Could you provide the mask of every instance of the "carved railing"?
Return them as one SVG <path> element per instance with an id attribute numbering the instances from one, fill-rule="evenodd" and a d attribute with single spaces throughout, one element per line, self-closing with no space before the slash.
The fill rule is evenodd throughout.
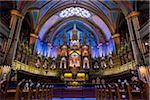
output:
<path id="1" fill-rule="evenodd" d="M 17 62 L 16 60 L 12 62 L 12 66 L 13 70 L 20 70 L 31 73 L 36 74 L 47 76 L 57 76 L 58 74 L 57 70 L 45 69 L 44 70 L 41 66 L 41 68 L 37 68 L 33 66 L 27 65 L 18 61 Z"/>

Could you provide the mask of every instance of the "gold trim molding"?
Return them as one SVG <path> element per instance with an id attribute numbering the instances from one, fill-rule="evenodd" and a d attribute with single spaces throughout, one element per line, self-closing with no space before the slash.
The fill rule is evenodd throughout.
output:
<path id="1" fill-rule="evenodd" d="M 121 36 L 120 35 L 119 33 L 112 35 L 112 37 L 113 39 Z"/>
<path id="2" fill-rule="evenodd" d="M 35 38 L 39 38 L 38 37 L 36 34 L 32 33 L 31 32 L 30 36 Z"/>
<path id="3" fill-rule="evenodd" d="M 19 17 L 22 17 L 22 15 L 19 11 L 15 10 L 11 10 L 11 14 Z"/>
<path id="4" fill-rule="evenodd" d="M 16 60 L 15 59 L 12 63 L 12 67 L 14 71 L 15 70 L 16 72 L 16 70 L 20 70 L 34 74 L 46 76 L 54 76 L 54 77 L 58 76 L 58 74 L 57 70 L 45 69 L 41 68 L 37 68 L 34 66 L 27 65 Z"/>
<path id="5" fill-rule="evenodd" d="M 135 11 L 133 11 L 127 15 L 127 17 L 128 19 L 136 16 L 139 16 L 139 13 Z"/>

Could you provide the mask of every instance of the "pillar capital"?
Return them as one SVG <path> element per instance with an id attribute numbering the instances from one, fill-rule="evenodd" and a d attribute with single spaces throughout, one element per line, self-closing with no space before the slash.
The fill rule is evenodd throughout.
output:
<path id="1" fill-rule="evenodd" d="M 35 42 L 38 37 L 35 33 L 31 33 L 30 36 L 30 44 L 35 44 Z"/>
<path id="2" fill-rule="evenodd" d="M 112 39 L 120 37 L 120 35 L 121 34 L 117 33 L 113 35 L 112 34 Z"/>
<path id="3" fill-rule="evenodd" d="M 21 13 L 17 10 L 11 10 L 11 15 L 14 15 L 19 17 L 23 17 Z"/>
<path id="4" fill-rule="evenodd" d="M 32 33 L 31 32 L 30 37 L 37 38 L 39 37 L 34 33 Z"/>
<path id="5" fill-rule="evenodd" d="M 118 33 L 114 34 L 113 34 L 111 38 L 113 39 L 118 50 L 120 47 L 120 34 Z"/>
<path id="6" fill-rule="evenodd" d="M 134 17 L 139 16 L 139 12 L 135 11 L 133 11 L 129 13 L 126 18 L 128 19 Z"/>

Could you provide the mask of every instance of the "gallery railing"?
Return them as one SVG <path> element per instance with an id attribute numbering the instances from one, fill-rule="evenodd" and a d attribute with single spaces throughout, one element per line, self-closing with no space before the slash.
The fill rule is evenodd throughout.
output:
<path id="1" fill-rule="evenodd" d="M 27 65 L 18 61 L 14 60 L 16 61 L 13 61 L 12 66 L 13 70 L 20 70 L 35 74 L 37 74 L 47 76 L 57 76 L 58 74 L 56 70 L 50 69 L 44 69 L 41 67 L 42 68 L 37 68 L 33 66 Z"/>
<path id="2" fill-rule="evenodd" d="M 112 67 L 114 68 L 104 70 L 103 74 L 101 75 L 109 75 L 121 73 L 127 71 L 132 70 L 136 70 L 136 66 L 134 61 L 130 61 L 132 62 L 129 62 L 120 66 Z"/>
<path id="3" fill-rule="evenodd" d="M 55 69 L 44 69 L 41 67 L 42 68 L 37 68 L 34 66 L 27 65 L 18 61 L 15 60 L 14 62 L 13 60 L 12 67 L 14 70 L 20 70 L 28 72 L 35 74 L 43 75 L 48 76 L 56 76 L 58 75 L 58 71 Z M 104 75 L 108 75 L 117 74 L 127 71 L 132 70 L 136 70 L 135 62 L 134 61 L 130 61 L 132 62 L 129 62 L 123 65 L 114 67 L 112 68 L 103 70 L 101 75 L 103 76 Z"/>
<path id="4" fill-rule="evenodd" d="M 122 65 L 115 66 L 111 68 L 108 68 L 104 70 L 100 70 L 96 72 L 93 70 L 90 71 L 90 74 L 94 74 L 102 76 L 113 75 L 113 74 L 117 74 L 129 71 L 133 70 L 132 71 L 136 70 L 136 66 L 134 61 L 131 61 L 127 63 Z"/>

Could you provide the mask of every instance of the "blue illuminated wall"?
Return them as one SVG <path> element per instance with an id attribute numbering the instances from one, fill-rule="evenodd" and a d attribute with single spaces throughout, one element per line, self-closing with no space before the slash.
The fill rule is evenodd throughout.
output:
<path id="1" fill-rule="evenodd" d="M 54 36 L 53 37 L 52 42 L 53 46 L 58 46 L 63 44 L 64 40 L 64 34 L 66 37 L 66 44 L 69 45 L 69 38 L 71 33 L 72 35 L 73 24 L 69 24 L 68 27 L 66 27 L 59 31 L 59 33 Z M 92 46 L 96 46 L 98 43 L 99 42 L 95 40 L 96 36 L 94 38 L 94 34 L 93 36 L 90 31 L 85 29 L 85 28 L 77 24 L 77 31 L 79 32 L 80 36 L 80 44 L 83 44 L 84 40 L 84 36 L 86 36 L 86 44 Z"/>
<path id="2" fill-rule="evenodd" d="M 83 45 L 84 41 L 84 37 L 86 37 L 86 45 L 89 45 L 91 48 L 91 53 L 92 58 L 104 57 L 108 55 L 113 53 L 115 51 L 115 47 L 114 42 L 112 38 L 109 38 L 107 42 L 103 43 L 100 47 L 99 44 L 99 42 L 97 38 L 98 37 L 96 33 L 92 31 L 87 27 L 80 22 L 76 21 L 73 21 L 69 23 L 64 27 L 60 28 L 56 33 L 52 33 L 54 34 L 53 36 L 51 32 L 47 35 L 52 35 L 52 39 L 51 41 L 48 41 L 48 38 L 44 39 L 45 40 L 40 40 L 40 35 L 36 42 L 36 50 L 39 55 L 42 55 L 47 57 L 56 58 L 57 56 L 57 52 L 58 48 L 56 47 L 60 47 L 58 46 L 63 45 L 64 41 L 64 37 L 66 37 L 66 41 L 65 44 L 68 45 L 69 45 L 70 34 L 72 34 L 72 30 L 75 23 L 76 25 L 77 31 L 79 32 L 80 36 L 80 44 Z M 48 42 L 52 43 L 51 44 L 51 48 L 48 44 Z"/>

